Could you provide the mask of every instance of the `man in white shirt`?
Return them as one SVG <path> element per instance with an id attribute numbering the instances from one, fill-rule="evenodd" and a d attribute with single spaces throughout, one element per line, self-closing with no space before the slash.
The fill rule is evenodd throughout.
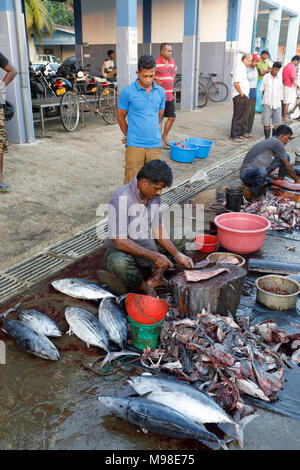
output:
<path id="1" fill-rule="evenodd" d="M 244 54 L 241 59 L 241 62 L 237 66 L 233 74 L 233 85 L 232 89 L 233 105 L 233 113 L 230 136 L 234 142 L 242 142 L 243 123 L 248 104 L 249 90 L 250 89 L 249 82 L 247 76 L 247 69 L 250 65 L 252 61 L 252 54 Z"/>
<path id="2" fill-rule="evenodd" d="M 279 72 L 281 68 L 281 62 L 274 62 L 270 73 L 264 75 L 261 87 L 262 94 L 262 123 L 264 127 L 264 133 L 266 139 L 270 137 L 270 132 L 271 120 L 273 125 L 272 135 L 274 136 L 274 134 L 277 128 L 281 123 L 282 117 L 282 107 L 281 102 L 283 99 L 283 87 L 282 78 Z"/>
<path id="3" fill-rule="evenodd" d="M 104 78 L 114 78 L 116 75 L 116 68 L 114 64 L 115 55 L 115 51 L 111 50 L 109 50 L 107 51 L 108 59 L 104 61 L 102 68 L 102 74 Z"/>

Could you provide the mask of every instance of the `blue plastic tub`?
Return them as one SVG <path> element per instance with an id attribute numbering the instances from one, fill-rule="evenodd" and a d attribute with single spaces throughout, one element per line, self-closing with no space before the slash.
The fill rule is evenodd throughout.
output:
<path id="1" fill-rule="evenodd" d="M 209 154 L 211 148 L 213 144 L 213 141 L 208 140 L 200 138 L 196 138 L 192 137 L 193 138 L 187 138 L 186 141 L 188 144 L 192 144 L 198 146 L 199 148 L 196 154 L 196 158 L 207 158 Z"/>
<path id="2" fill-rule="evenodd" d="M 170 142 L 171 151 L 170 152 L 170 158 L 175 161 L 186 163 L 191 163 L 193 162 L 195 157 L 199 147 L 191 143 L 181 141 L 190 148 L 184 149 L 179 147 L 179 146 L 174 145 L 179 142 L 177 141 L 175 142 Z"/>

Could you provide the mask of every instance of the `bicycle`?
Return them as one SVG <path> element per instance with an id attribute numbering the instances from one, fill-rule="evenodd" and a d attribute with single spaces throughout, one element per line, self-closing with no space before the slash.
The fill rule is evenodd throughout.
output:
<path id="1" fill-rule="evenodd" d="M 215 73 L 209 73 L 208 76 L 203 76 L 201 71 L 199 78 L 199 85 L 201 84 L 207 91 L 208 96 L 212 101 L 217 102 L 222 102 L 226 100 L 228 96 L 228 89 L 227 85 L 223 82 L 214 82 L 212 78 L 217 76 L 217 74 Z M 201 82 L 202 78 L 203 79 L 207 80 L 206 84 L 204 85 Z"/>
<path id="2" fill-rule="evenodd" d="M 80 110 L 80 103 L 87 110 L 102 117 L 107 124 L 116 124 L 117 120 L 117 102 L 118 96 L 116 88 L 113 84 L 107 82 L 103 83 L 99 82 L 81 80 L 76 78 L 73 85 L 73 89 L 65 93 L 61 99 L 60 108 L 60 115 L 62 124 L 67 131 L 72 132 L 77 128 L 79 120 Z"/>
<path id="3" fill-rule="evenodd" d="M 198 85 L 198 107 L 203 107 L 207 104 L 208 100 L 208 94 L 206 89 L 204 85 L 199 82 Z M 182 77 L 180 73 L 175 80 L 174 85 L 174 90 L 176 93 L 176 102 L 180 102 L 181 100 L 181 79 Z"/>

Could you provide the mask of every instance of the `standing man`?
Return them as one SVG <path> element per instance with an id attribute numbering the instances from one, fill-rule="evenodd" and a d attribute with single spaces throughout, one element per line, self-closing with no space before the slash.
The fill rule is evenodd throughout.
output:
<path id="1" fill-rule="evenodd" d="M 300 62 L 300 55 L 295 55 L 292 59 L 290 63 L 286 65 L 283 69 L 282 75 L 283 81 L 283 116 L 282 120 L 286 123 L 287 119 L 286 120 L 289 106 L 291 104 L 295 105 L 296 101 L 296 89 L 300 90 L 300 88 L 297 82 L 297 67 Z"/>
<path id="2" fill-rule="evenodd" d="M 8 145 L 6 133 L 4 108 L 6 97 L 6 86 L 16 77 L 17 71 L 5 56 L 0 52 L 0 67 L 7 72 L 2 80 L 0 80 L 0 192 L 9 192 L 8 186 L 4 183 L 3 176 L 3 156 L 8 150 Z"/>
<path id="3" fill-rule="evenodd" d="M 258 74 L 256 66 L 259 60 L 260 60 L 257 54 L 252 54 L 252 61 L 248 70 L 247 71 L 247 76 L 249 83 L 250 90 L 249 91 L 249 95 L 248 104 L 244 120 L 242 131 L 242 136 L 246 138 L 253 137 L 251 133 L 253 126 L 255 114 L 256 98 L 256 91 L 258 78 Z"/>
<path id="4" fill-rule="evenodd" d="M 258 63 L 257 65 L 258 75 L 257 92 L 256 107 L 255 111 L 259 113 L 263 112 L 262 111 L 262 94 L 261 87 L 262 81 L 265 75 L 269 73 L 271 69 L 268 60 L 267 60 L 270 56 L 268 51 L 265 50 L 261 52 L 261 59 Z"/>
<path id="5" fill-rule="evenodd" d="M 108 50 L 107 53 L 108 59 L 105 60 L 102 67 L 102 74 L 104 78 L 112 78 L 116 77 L 116 68 L 114 63 L 115 55 L 115 51 L 113 50 Z"/>
<path id="6" fill-rule="evenodd" d="M 162 43 L 160 47 L 160 56 L 155 59 L 156 67 L 156 83 L 164 88 L 166 96 L 166 101 L 164 113 L 163 117 L 167 118 L 162 135 L 162 148 L 166 150 L 170 150 L 170 146 L 167 141 L 167 137 L 170 130 L 176 118 L 175 105 L 175 101 L 173 93 L 175 76 L 177 71 L 177 67 L 174 61 L 171 57 L 172 53 L 172 46 L 167 43 Z"/>
<path id="7" fill-rule="evenodd" d="M 241 59 L 241 62 L 237 66 L 233 74 L 233 86 L 232 90 L 233 104 L 233 113 L 230 136 L 234 142 L 242 142 L 241 138 L 244 119 L 246 112 L 248 104 L 249 88 L 250 90 L 249 83 L 247 76 L 247 69 L 250 65 L 252 61 L 252 57 L 251 54 L 244 54 Z"/>
<path id="8" fill-rule="evenodd" d="M 283 88 L 281 76 L 279 74 L 281 67 L 281 62 L 274 62 L 272 67 L 271 72 L 265 75 L 262 82 L 261 89 L 263 95 L 262 100 L 262 123 L 264 127 L 264 133 L 266 139 L 270 137 L 270 130 L 271 120 L 273 125 L 272 136 L 274 136 L 276 130 L 281 123 L 281 119 L 282 111 L 281 101 L 283 98 Z"/>
<path id="9" fill-rule="evenodd" d="M 128 184 L 145 164 L 151 160 L 160 158 L 161 145 L 161 127 L 165 106 L 165 90 L 154 82 L 155 74 L 155 60 L 153 56 L 145 55 L 140 57 L 138 63 L 137 80 L 133 83 L 127 86 L 121 91 L 118 103 L 117 117 L 119 126 L 124 135 L 122 142 L 126 145 L 125 160 L 125 177 L 124 184 Z"/>

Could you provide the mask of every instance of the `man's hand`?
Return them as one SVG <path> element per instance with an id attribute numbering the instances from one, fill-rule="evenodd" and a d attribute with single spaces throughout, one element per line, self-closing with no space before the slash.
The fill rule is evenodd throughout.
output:
<path id="1" fill-rule="evenodd" d="M 121 140 L 122 143 L 125 144 L 127 143 L 127 136 L 124 136 Z"/>
<path id="2" fill-rule="evenodd" d="M 240 93 L 240 96 L 243 97 L 245 95 L 242 93 Z"/>
<path id="3" fill-rule="evenodd" d="M 157 252 L 154 252 L 152 259 L 153 263 L 159 268 L 167 269 L 169 268 L 173 268 L 173 264 L 172 263 L 167 256 Z"/>
<path id="4" fill-rule="evenodd" d="M 194 267 L 194 264 L 191 258 L 187 256 L 186 256 L 179 252 L 174 257 L 174 259 L 177 263 L 186 267 Z"/>

